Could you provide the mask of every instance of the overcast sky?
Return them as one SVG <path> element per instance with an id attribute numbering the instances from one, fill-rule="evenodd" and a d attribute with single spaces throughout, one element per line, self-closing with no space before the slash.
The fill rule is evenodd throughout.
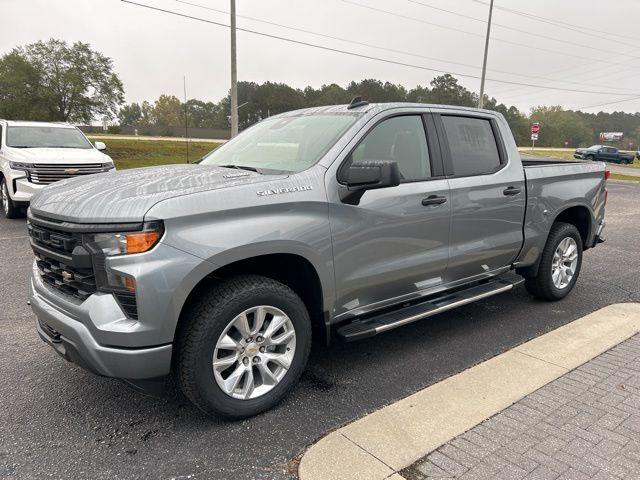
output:
<path id="1" fill-rule="evenodd" d="M 444 72 L 480 76 L 488 7 L 483 0 L 237 0 L 237 14 L 254 19 L 238 18 L 238 26 L 346 51 L 434 69 L 440 72 L 360 58 L 238 31 L 238 74 L 240 80 L 284 82 L 295 87 L 336 83 L 345 86 L 349 81 L 371 78 L 398 83 L 410 88 L 418 84 L 427 85 L 434 76 Z M 640 71 L 640 0 L 496 0 L 488 65 L 488 79 L 599 92 L 589 93 L 534 88 L 487 81 L 487 93 L 504 103 L 528 111 L 532 105 L 561 104 L 570 109 L 596 105 L 586 111 L 640 110 L 640 83 L 637 79 Z M 87 42 L 114 60 L 115 68 L 124 83 L 127 101 L 155 100 L 162 92 L 182 97 L 183 74 L 187 77 L 188 98 L 218 101 L 229 89 L 229 29 L 158 12 L 114 0 L 1 0 L 0 52 L 5 53 L 15 46 L 53 37 L 66 40 Z M 229 15 L 188 5 L 177 0 L 133 0 L 142 3 L 227 24 Z M 229 0 L 184 0 L 228 12 Z M 503 7 L 569 24 L 563 28 L 525 16 L 515 14 L 496 7 Z M 261 22 L 255 19 L 351 40 L 359 45 L 322 37 Z M 468 89 L 479 91 L 478 78 L 459 78 Z M 426 7 L 419 2 L 482 20 L 482 22 Z M 632 100 L 605 106 L 598 105 L 626 98 Z M 372 48 L 364 43 L 387 49 Z"/>

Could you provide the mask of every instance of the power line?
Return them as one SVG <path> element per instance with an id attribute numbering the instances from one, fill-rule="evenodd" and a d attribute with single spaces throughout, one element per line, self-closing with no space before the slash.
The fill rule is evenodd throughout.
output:
<path id="1" fill-rule="evenodd" d="M 385 14 L 396 17 L 453 31 L 477 37 L 484 38 L 484 35 L 453 27 L 447 26 L 421 19 L 405 15 L 400 14 L 368 5 L 359 3 L 352 0 L 341 0 L 342 2 Z M 578 55 L 540 47 L 499 38 L 494 38 L 495 41 L 525 48 L 529 50 L 536 50 L 567 57 L 582 59 L 591 62 L 596 61 L 613 65 L 622 65 L 626 63 L 622 62 L 612 62 L 607 60 L 599 59 L 595 59 Z M 633 66 L 633 68 L 640 68 L 640 66 Z"/>
<path id="2" fill-rule="evenodd" d="M 444 63 L 471 68 L 477 70 L 477 65 L 441 59 L 403 50 L 396 49 L 359 41 L 342 37 L 322 33 L 310 30 L 245 15 L 235 15 L 239 18 L 261 23 L 286 29 L 329 39 L 380 50 Z M 172 0 L 178 3 L 222 14 L 229 15 L 228 11 L 203 5 L 185 0 Z M 556 81 L 552 78 L 536 75 L 530 75 L 492 68 L 491 71 L 530 79 L 536 79 L 550 81 Z M 607 87 L 622 91 L 630 89 L 612 87 L 608 85 L 571 81 L 560 80 L 561 83 L 590 87 Z"/>
<path id="3" fill-rule="evenodd" d="M 590 37 L 591 38 L 595 37 L 629 46 L 636 47 L 636 45 L 610 39 L 604 36 L 593 33 L 591 30 L 585 31 L 584 27 L 579 25 L 573 24 L 559 20 L 551 19 L 537 15 L 506 7 L 496 6 L 496 8 L 516 15 L 525 17 L 535 21 L 537 21 L 573 31 Z M 624 38 L 633 40 L 637 40 L 637 37 L 619 34 L 614 34 L 606 32 L 599 32 L 602 34 L 620 38 Z M 472 0 L 473 2 L 485 5 L 489 5 L 486 1 L 480 0 Z"/>
<path id="4" fill-rule="evenodd" d="M 592 108 L 610 105 L 627 102 L 629 101 L 640 100 L 640 96 L 637 96 L 637 97 L 622 99 L 606 102 L 598 104 L 586 106 L 582 106 L 575 109 L 575 110 L 579 110 Z"/>
<path id="5" fill-rule="evenodd" d="M 532 36 L 538 38 L 542 38 L 553 41 L 598 51 L 609 54 L 613 53 L 609 50 L 607 50 L 581 43 L 574 42 L 559 38 L 542 34 L 538 32 L 530 32 L 530 31 L 494 22 L 492 22 L 493 26 L 499 27 L 508 30 Z M 435 6 L 430 4 L 415 0 L 406 0 L 407 2 L 427 8 L 443 12 L 474 21 L 486 24 L 486 20 Z M 627 55 L 631 58 L 640 59 L 640 56 L 635 56 Z M 485 5 L 489 5 L 489 3 L 481 2 Z M 495 8 L 501 8 L 496 6 Z"/>
<path id="6" fill-rule="evenodd" d="M 499 89 L 498 92 L 494 92 L 494 94 L 500 95 L 502 100 L 507 99 L 520 98 L 524 97 L 531 96 L 533 92 L 529 92 L 520 94 L 503 96 L 504 92 L 505 93 L 524 90 L 524 87 L 512 87 L 504 89 Z M 591 79 L 598 79 L 606 77 L 612 77 L 619 78 L 618 75 L 624 72 L 631 70 L 632 68 L 628 67 L 614 71 L 608 71 L 602 74 L 594 76 L 590 76 Z M 575 67 L 570 67 L 554 72 L 556 73 L 560 73 L 564 71 L 575 71 Z M 567 78 L 567 74 L 559 78 L 553 80 L 557 81 L 564 82 L 563 78 Z M 568 77 L 572 77 L 575 73 L 571 73 Z"/>
<path id="7" fill-rule="evenodd" d="M 290 38 L 245 28 L 237 27 L 237 30 L 268 38 L 274 39 L 318 49 L 365 59 L 380 61 L 385 63 L 439 73 L 453 75 L 465 78 L 480 79 L 480 76 L 442 70 L 421 65 L 417 65 L 409 63 L 362 54 L 346 50 L 330 47 Z M 618 92 L 596 91 L 573 89 L 559 87 L 537 86 L 539 85 L 492 78 L 487 78 L 487 81 L 492 81 L 498 83 L 542 88 L 553 90 L 602 95 L 622 95 Z M 230 25 L 165 9 L 135 2 L 131 0 L 121 0 L 122 2 L 144 8 L 168 14 L 219 26 L 230 29 Z M 637 94 L 627 94 L 626 95 L 634 96 Z"/>

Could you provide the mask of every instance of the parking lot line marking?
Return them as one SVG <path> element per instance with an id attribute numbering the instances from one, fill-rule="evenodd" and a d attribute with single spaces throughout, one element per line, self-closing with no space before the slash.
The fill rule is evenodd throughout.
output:
<path id="1" fill-rule="evenodd" d="M 18 239 L 22 239 L 29 238 L 28 234 L 23 236 L 9 237 L 4 237 L 0 238 L 0 241 L 7 240 Z"/>
<path id="2" fill-rule="evenodd" d="M 514 348 L 383 408 L 331 433 L 312 446 L 302 457 L 299 468 L 300 480 L 376 479 L 397 478 L 391 476 L 466 431 L 550 382 L 640 332 L 640 303 L 623 303 L 608 306 Z"/>

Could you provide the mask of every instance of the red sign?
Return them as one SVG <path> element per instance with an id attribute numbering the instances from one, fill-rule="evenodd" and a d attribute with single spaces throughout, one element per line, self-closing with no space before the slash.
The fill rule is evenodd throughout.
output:
<path id="1" fill-rule="evenodd" d="M 539 123 L 532 123 L 531 126 L 531 134 L 537 134 L 539 133 L 540 127 Z"/>

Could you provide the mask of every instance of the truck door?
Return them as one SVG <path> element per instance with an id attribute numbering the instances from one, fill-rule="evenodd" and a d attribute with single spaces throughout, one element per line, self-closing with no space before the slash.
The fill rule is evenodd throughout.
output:
<path id="1" fill-rule="evenodd" d="M 336 316 L 350 311 L 362 312 L 390 303 L 419 296 L 421 291 L 441 284 L 447 264 L 450 220 L 449 184 L 443 175 L 442 162 L 433 120 L 420 114 L 393 115 L 380 121 L 367 132 L 344 160 L 341 169 L 350 162 L 373 160 L 393 160 L 398 163 L 402 181 L 399 186 L 366 191 L 356 206 L 339 202 L 330 202 L 330 218 L 334 255 L 334 266 L 336 285 Z M 330 181 L 340 181 L 339 174 Z"/>
<path id="2" fill-rule="evenodd" d="M 523 226 L 526 198 L 523 167 L 519 158 L 508 158 L 497 117 L 480 113 L 448 114 L 445 109 L 436 119 L 442 149 L 446 175 L 449 180 L 452 213 L 448 269 L 446 275 L 448 282 L 464 279 L 494 271 L 511 264 L 520 250 L 523 239 Z"/>

